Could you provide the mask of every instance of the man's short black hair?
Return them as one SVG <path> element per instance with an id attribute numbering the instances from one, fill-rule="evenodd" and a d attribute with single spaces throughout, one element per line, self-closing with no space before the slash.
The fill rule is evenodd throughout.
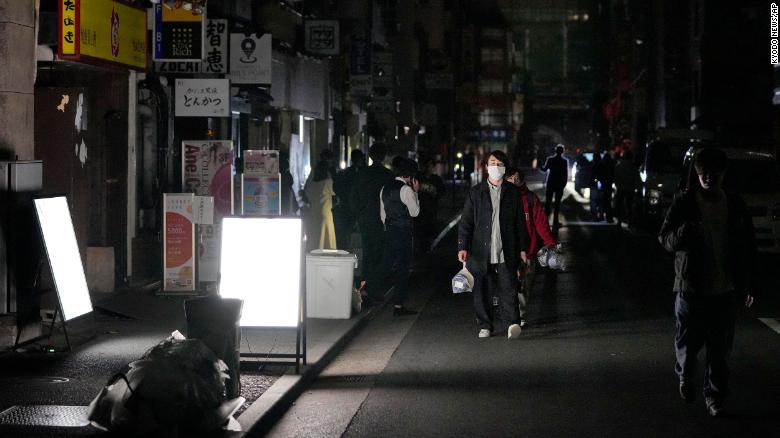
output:
<path id="1" fill-rule="evenodd" d="M 562 155 L 565 150 L 565 149 L 564 145 L 560 144 L 558 144 L 555 148 L 555 150 L 556 154 L 561 155 Z"/>
<path id="2" fill-rule="evenodd" d="M 509 160 L 507 154 L 504 152 L 500 150 L 493 150 L 488 157 L 492 156 L 503 163 L 505 166 L 509 164 Z"/>
<path id="3" fill-rule="evenodd" d="M 369 156 L 373 162 L 377 163 L 381 163 L 385 158 L 387 154 L 387 148 L 385 144 L 381 143 L 375 143 L 370 146 L 369 151 Z"/>
<path id="4" fill-rule="evenodd" d="M 694 160 L 694 167 L 698 173 L 708 172 L 717 173 L 721 173 L 725 171 L 727 166 L 728 160 L 725 153 L 720 149 L 712 147 L 707 147 L 697 153 Z"/>
<path id="5" fill-rule="evenodd" d="M 396 176 L 401 177 L 412 177 L 416 175 L 418 171 L 418 167 L 417 162 L 411 159 L 407 158 L 399 157 L 395 158 L 400 158 L 394 166 L 394 172 Z M 393 161 L 396 162 L 396 160 Z"/>
<path id="6" fill-rule="evenodd" d="M 512 175 L 517 175 L 520 181 L 524 181 L 525 179 L 525 175 L 522 169 L 518 168 L 520 167 L 508 166 L 510 167 L 506 167 L 505 174 L 505 178 L 508 178 L 514 176 Z"/>
<path id="7" fill-rule="evenodd" d="M 350 161 L 352 164 L 356 164 L 357 162 L 361 162 L 365 160 L 365 154 L 359 149 L 355 149 L 351 151 L 350 156 Z"/>

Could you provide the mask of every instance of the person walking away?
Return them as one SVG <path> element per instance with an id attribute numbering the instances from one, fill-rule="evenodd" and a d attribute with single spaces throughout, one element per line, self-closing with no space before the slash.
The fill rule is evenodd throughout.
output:
<path id="1" fill-rule="evenodd" d="M 597 187 L 599 192 L 599 196 L 598 201 L 600 205 L 600 210 L 603 214 L 607 223 L 613 223 L 613 213 L 612 204 L 613 186 L 615 179 L 615 162 L 610 152 L 606 151 L 603 155 L 596 168 Z"/>
<path id="2" fill-rule="evenodd" d="M 551 211 L 551 205 L 554 196 L 554 211 L 553 222 L 554 226 L 559 226 L 559 217 L 560 205 L 564 189 L 566 185 L 568 177 L 568 164 L 566 159 L 562 156 L 564 152 L 564 146 L 560 144 L 555 147 L 555 155 L 548 157 L 545 162 L 540 168 L 542 171 L 547 172 L 546 183 L 546 188 L 545 211 L 548 217 Z"/>
<path id="3" fill-rule="evenodd" d="M 722 184 L 728 161 L 723 151 L 706 147 L 695 156 L 690 189 L 674 200 L 666 216 L 658 237 L 665 249 L 675 253 L 675 277 L 673 289 L 676 293 L 675 306 L 676 327 L 675 344 L 676 361 L 675 370 L 679 378 L 679 394 L 686 402 L 693 402 L 696 394 L 695 381 L 697 354 L 703 346 L 706 350 L 703 392 L 707 411 L 713 417 L 723 413 L 723 402 L 729 391 L 728 384 L 729 374 L 728 359 L 733 343 L 737 308 L 740 302 L 749 307 L 754 303 L 752 281 L 756 252 L 752 220 L 741 197 L 722 190 Z"/>
<path id="4" fill-rule="evenodd" d="M 539 198 L 526 184 L 524 171 L 515 167 L 509 167 L 506 171 L 505 180 L 518 187 L 526 225 L 526 229 L 529 237 L 527 247 L 525 251 L 527 255 L 519 269 L 519 277 L 521 285 L 518 295 L 521 326 L 526 326 L 527 308 L 536 268 L 536 259 L 535 255 L 542 246 L 548 246 L 557 245 L 557 241 L 550 228 L 546 215 Z"/>
<path id="5" fill-rule="evenodd" d="M 289 156 L 285 153 L 280 153 L 280 198 L 281 216 L 286 217 L 290 217 L 295 216 L 299 208 L 293 187 L 294 183 L 294 180 L 289 167 Z"/>
<path id="6" fill-rule="evenodd" d="M 304 188 L 304 192 L 307 200 L 311 204 L 305 219 L 307 226 L 307 250 L 314 249 L 314 245 L 320 249 L 336 249 L 335 229 L 332 211 L 332 201 L 335 194 L 328 161 L 320 159 Z"/>
<path id="7" fill-rule="evenodd" d="M 417 217 L 420 212 L 420 205 L 418 197 L 420 183 L 415 177 L 417 166 L 415 162 L 409 159 L 404 159 L 395 169 L 395 179 L 384 185 L 380 192 L 380 217 L 384 225 L 385 239 L 385 251 L 383 264 L 386 269 L 386 280 L 388 288 L 393 287 L 393 316 L 411 315 L 418 313 L 403 306 L 408 290 L 410 264 L 412 253 L 412 218 Z"/>
<path id="8" fill-rule="evenodd" d="M 625 223 L 630 227 L 632 223 L 634 195 L 639 186 L 640 181 L 638 168 L 634 162 L 633 157 L 633 153 L 629 150 L 624 150 L 615 166 L 615 184 L 616 188 L 615 197 L 615 211 L 618 221 L 618 225 Z"/>
<path id="9" fill-rule="evenodd" d="M 362 280 L 366 281 L 364 290 L 367 295 L 364 304 L 369 305 L 383 301 L 385 290 L 381 290 L 383 246 L 383 226 L 380 216 L 380 203 L 379 194 L 381 189 L 385 184 L 393 179 L 393 174 L 383 164 L 387 151 L 386 146 L 381 143 L 374 143 L 369 150 L 369 154 L 372 164 L 358 173 L 350 194 L 350 202 L 356 216 L 361 237 L 361 242 L 363 254 L 362 267 Z"/>
<path id="10" fill-rule="evenodd" d="M 423 165 L 420 173 L 417 178 L 420 183 L 420 187 L 418 194 L 420 205 L 420 214 L 413 220 L 414 230 L 415 253 L 423 254 L 429 251 L 436 236 L 438 215 L 438 202 L 445 190 L 445 185 L 441 177 L 435 173 L 435 161 L 429 160 Z"/>
<path id="11" fill-rule="evenodd" d="M 333 213 L 336 236 L 336 240 L 338 249 L 351 251 L 351 236 L 356 223 L 355 215 L 351 205 L 350 193 L 355 181 L 358 172 L 365 167 L 365 154 L 359 149 L 351 150 L 350 159 L 350 166 L 337 172 L 334 178 L 333 186 L 337 201 L 333 207 Z"/>
<path id="12" fill-rule="evenodd" d="M 510 340 L 519 337 L 521 330 L 517 292 L 517 272 L 527 244 L 527 230 L 518 189 L 514 185 L 502 183 L 508 157 L 503 151 L 495 150 L 489 155 L 487 165 L 488 179 L 471 187 L 466 196 L 458 232 L 458 260 L 465 264 L 474 277 L 473 295 L 475 311 L 480 330 L 477 337 L 486 338 L 505 329 Z M 494 300 L 498 306 L 498 315 L 493 315 L 491 311 Z"/>

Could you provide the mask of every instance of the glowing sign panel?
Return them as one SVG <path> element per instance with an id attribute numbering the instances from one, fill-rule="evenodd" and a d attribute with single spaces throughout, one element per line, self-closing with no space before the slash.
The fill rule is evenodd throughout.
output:
<path id="1" fill-rule="evenodd" d="M 301 242 L 302 232 L 301 220 L 292 218 L 224 218 L 222 233 L 220 295 L 225 298 L 238 298 L 244 301 L 240 325 L 246 327 L 297 327 L 300 319 Z"/>
<path id="2" fill-rule="evenodd" d="M 67 321 L 88 313 L 93 310 L 84 272 L 77 244 L 68 204 L 64 196 L 58 197 L 34 199 L 35 206 L 41 229 L 52 274 L 63 312 L 63 320 Z"/>

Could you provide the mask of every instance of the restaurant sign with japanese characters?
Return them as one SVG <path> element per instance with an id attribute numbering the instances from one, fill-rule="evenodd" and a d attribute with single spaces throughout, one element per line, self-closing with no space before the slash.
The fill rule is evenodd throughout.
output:
<path id="1" fill-rule="evenodd" d="M 58 0 L 58 54 L 60 58 L 96 64 L 108 63 L 143 70 L 147 67 L 147 56 L 146 13 L 145 9 L 134 7 L 116 0 Z"/>
<path id="2" fill-rule="evenodd" d="M 228 79 L 177 79 L 175 85 L 175 116 L 180 117 L 230 117 L 230 84 Z"/>
<path id="3" fill-rule="evenodd" d="M 340 51 L 339 30 L 339 20 L 305 20 L 305 47 L 307 52 L 319 55 L 338 55 Z"/>
<path id="4" fill-rule="evenodd" d="M 154 41 L 153 60 L 158 61 L 166 61 L 170 62 L 181 61 L 201 62 L 204 58 L 205 25 L 204 27 L 205 12 L 197 14 L 191 10 L 185 9 L 183 2 L 163 2 L 154 5 Z"/>
<path id="5" fill-rule="evenodd" d="M 155 70 L 160 73 L 193 73 L 226 74 L 228 71 L 229 60 L 228 55 L 228 21 L 224 19 L 207 19 L 205 29 L 205 52 L 203 61 L 197 62 L 177 61 L 179 62 L 155 62 Z"/>

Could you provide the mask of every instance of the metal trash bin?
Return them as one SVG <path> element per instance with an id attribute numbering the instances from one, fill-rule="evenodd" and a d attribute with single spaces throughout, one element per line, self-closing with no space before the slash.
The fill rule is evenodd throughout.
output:
<path id="1" fill-rule="evenodd" d="M 229 378 L 225 385 L 227 399 L 232 399 L 240 396 L 240 341 L 241 337 L 240 320 L 243 301 L 239 299 L 223 298 L 214 296 L 186 300 L 184 304 L 187 324 L 187 337 L 200 340 L 214 352 L 227 365 Z"/>

